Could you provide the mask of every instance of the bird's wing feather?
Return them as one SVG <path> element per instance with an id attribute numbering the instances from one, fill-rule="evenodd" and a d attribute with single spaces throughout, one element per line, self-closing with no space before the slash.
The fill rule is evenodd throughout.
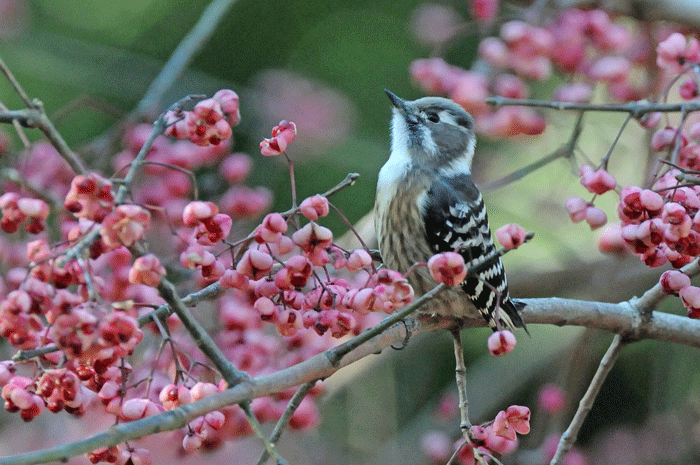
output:
<path id="1" fill-rule="evenodd" d="M 456 251 L 462 255 L 469 268 L 496 249 L 491 236 L 487 214 L 481 194 L 470 176 L 463 175 L 446 178 L 439 178 L 430 188 L 423 207 L 423 217 L 427 239 L 434 253 Z M 478 310 L 492 327 L 496 326 L 495 318 L 497 303 L 499 308 L 497 314 L 501 324 L 506 327 L 524 327 L 517 308 L 509 298 L 506 277 L 500 258 L 496 258 L 476 276 L 469 276 L 462 284 L 462 288 Z"/>

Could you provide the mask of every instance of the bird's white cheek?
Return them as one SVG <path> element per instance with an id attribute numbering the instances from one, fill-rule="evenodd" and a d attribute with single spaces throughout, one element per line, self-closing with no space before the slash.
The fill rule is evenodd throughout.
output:
<path id="1" fill-rule="evenodd" d="M 403 116 L 395 110 L 393 114 L 391 129 L 392 133 L 391 142 L 392 154 L 398 147 L 407 147 L 409 144 L 408 126 Z"/>

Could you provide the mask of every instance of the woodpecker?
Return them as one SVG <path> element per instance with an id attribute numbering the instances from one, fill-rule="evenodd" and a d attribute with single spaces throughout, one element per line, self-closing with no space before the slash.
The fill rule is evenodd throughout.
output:
<path id="1" fill-rule="evenodd" d="M 427 97 L 412 101 L 407 101 L 386 90 L 393 106 L 391 128 L 391 154 L 379 174 L 375 205 L 375 226 L 379 242 L 379 250 L 386 267 L 404 273 L 415 263 L 427 261 L 434 254 L 449 251 L 461 253 L 467 266 L 472 266 L 495 249 L 482 196 L 471 176 L 471 165 L 476 142 L 473 118 L 461 106 L 445 98 Z M 491 328 L 512 329 L 525 326 L 519 314 L 522 303 L 510 299 L 504 268 L 500 258 L 496 258 L 476 276 L 467 277 L 461 286 L 449 287 L 428 305 L 428 313 L 465 319 L 483 317 Z M 436 285 L 426 267 L 418 267 L 407 278 L 418 297 Z"/>

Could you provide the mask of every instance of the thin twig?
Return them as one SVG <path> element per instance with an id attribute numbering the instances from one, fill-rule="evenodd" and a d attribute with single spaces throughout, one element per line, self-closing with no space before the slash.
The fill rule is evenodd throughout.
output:
<path id="1" fill-rule="evenodd" d="M 295 176 L 294 163 L 285 151 L 284 154 L 288 164 L 291 188 L 292 200 L 292 208 L 295 210 L 298 205 L 297 200 L 297 196 Z"/>
<path id="2" fill-rule="evenodd" d="M 2 59 L 0 57 L 0 71 L 4 74 L 27 108 L 29 113 L 28 117 L 23 120 L 27 123 L 22 124 L 23 118 L 13 118 L 10 122 L 15 126 L 18 124 L 28 127 L 35 127 L 41 130 L 61 156 L 70 166 L 76 174 L 86 174 L 86 169 L 81 160 L 75 152 L 73 152 L 57 130 L 53 125 L 45 112 L 42 102 L 37 99 L 31 100 L 13 74 Z"/>
<path id="3" fill-rule="evenodd" d="M 156 78 L 152 82 L 136 109 L 136 113 L 140 115 L 148 114 L 158 107 L 164 95 L 172 85 L 181 75 L 196 54 L 207 42 L 223 19 L 235 0 L 214 0 L 205 8 L 197 22 L 179 44 Z"/>
<path id="4" fill-rule="evenodd" d="M 527 175 L 558 159 L 567 157 L 570 155 L 563 147 L 556 150 L 552 153 L 524 167 L 517 170 L 502 178 L 484 184 L 480 187 L 482 192 L 489 192 L 495 190 L 519 180 L 523 178 Z"/>
<path id="5" fill-rule="evenodd" d="M 272 444 L 276 444 L 290 420 L 302 401 L 313 387 L 315 386 L 317 380 L 314 380 L 303 384 L 299 387 L 288 403 L 286 408 L 276 424 L 270 436 L 269 440 Z M 261 455 L 256 465 L 262 465 L 269 459 L 269 454 L 266 449 Z"/>
<path id="6" fill-rule="evenodd" d="M 571 158 L 583 128 L 583 120 L 585 113 L 581 111 L 578 115 L 571 135 L 567 143 L 552 153 L 535 162 L 520 169 L 500 179 L 493 181 L 481 186 L 482 193 L 497 189 L 523 178 L 527 175 L 560 158 Z"/>
<path id="7" fill-rule="evenodd" d="M 187 309 L 183 301 L 176 293 L 174 285 L 163 277 L 157 288 L 160 294 L 180 320 L 189 333 L 196 345 L 214 365 L 229 385 L 233 386 L 243 381 L 249 380 L 250 376 L 246 373 L 236 368 L 224 355 L 216 345 L 210 335 L 192 315 Z"/>
<path id="8" fill-rule="evenodd" d="M 461 341 L 460 330 L 462 328 L 456 327 L 451 329 L 454 345 L 456 383 L 459 397 L 460 420 L 460 428 L 464 437 L 466 438 L 471 427 L 468 411 L 469 405 L 466 388 L 466 369 L 463 348 Z"/>
<path id="9" fill-rule="evenodd" d="M 447 462 L 446 465 L 454 465 L 458 463 L 458 459 L 460 452 L 461 451 L 463 447 L 471 447 L 467 439 L 464 439 L 461 443 L 455 450 L 450 458 Z"/>
<path id="10" fill-rule="evenodd" d="M 340 210 L 336 206 L 329 202 L 329 206 L 346 225 L 353 234 L 360 244 L 363 249 L 371 256 L 371 251 L 355 228 L 355 227 Z M 377 272 L 373 262 L 372 261 L 371 265 L 373 272 Z"/>
<path id="11" fill-rule="evenodd" d="M 27 108 L 32 108 L 32 101 L 23 89 L 3 60 L 0 57 L 0 72 L 2 72 L 8 80 L 15 91 L 19 96 L 22 101 Z"/>
<path id="12" fill-rule="evenodd" d="M 28 350 L 19 350 L 12 356 L 11 360 L 16 362 L 25 361 L 35 357 L 45 355 L 59 350 L 55 344 L 50 344 L 36 349 Z"/>
<path id="13" fill-rule="evenodd" d="M 162 277 L 161 281 L 157 287 L 159 293 L 178 317 L 190 335 L 197 346 L 214 365 L 226 382 L 229 388 L 251 379 L 247 373 L 238 369 L 230 362 L 216 345 L 210 335 L 198 321 L 193 317 L 177 294 L 174 285 Z M 249 400 L 239 404 L 245 414 L 249 424 L 254 433 L 262 442 L 269 454 L 276 458 L 279 464 L 286 463 L 277 452 L 274 446 L 267 438 L 263 432 L 261 426 L 251 410 Z"/>
<path id="14" fill-rule="evenodd" d="M 149 161 L 145 160 L 141 162 L 141 165 L 146 165 L 157 166 L 178 171 L 188 176 L 192 184 L 192 194 L 195 201 L 199 199 L 199 195 L 196 176 L 194 172 L 191 170 L 174 164 L 154 161 Z M 133 164 L 133 161 L 121 167 L 118 171 L 113 174 L 112 179 L 121 171 L 129 167 Z"/>
<path id="15" fill-rule="evenodd" d="M 488 465 L 489 462 L 484 459 L 484 456 L 489 458 L 489 459 L 494 461 L 496 465 L 503 465 L 503 463 L 496 457 L 493 454 L 486 450 L 478 449 L 474 451 L 475 458 L 479 461 L 480 464 Z"/>
<path id="16" fill-rule="evenodd" d="M 372 338 L 382 333 L 392 326 L 416 311 L 440 292 L 445 286 L 442 282 L 424 294 L 420 297 L 385 319 L 375 326 L 366 330 L 352 339 L 332 349 L 326 351 L 326 355 L 334 366 L 340 363 L 343 357 Z"/>
<path id="17" fill-rule="evenodd" d="M 78 155 L 73 152 L 57 130 L 53 125 L 44 111 L 43 105 L 39 100 L 34 100 L 30 108 L 19 110 L 13 110 L 0 112 L 0 123 L 18 124 L 23 127 L 39 129 L 76 174 L 86 174 L 87 171 Z"/>
<path id="18" fill-rule="evenodd" d="M 275 458 L 277 465 L 287 465 L 287 462 L 281 456 L 276 449 L 275 445 L 268 439 L 262 429 L 261 425 L 253 413 L 250 405 L 250 401 L 245 401 L 238 404 L 243 410 L 246 416 L 248 422 L 255 436 L 259 438 L 263 444 L 265 452 Z"/>
<path id="19" fill-rule="evenodd" d="M 579 403 L 579 406 L 569 426 L 561 437 L 555 454 L 549 465 L 561 465 L 567 453 L 575 442 L 579 431 L 593 404 L 601 388 L 606 377 L 612 368 L 625 344 L 622 341 L 622 337 L 618 334 L 614 338 L 610 346 L 603 357 L 597 370 L 586 392 Z"/>
<path id="20" fill-rule="evenodd" d="M 687 119 L 688 115 L 688 112 L 684 107 L 681 112 L 680 121 L 674 135 L 674 142 L 673 149 L 671 155 L 671 162 L 677 164 L 679 160 L 680 151 L 682 144 L 683 139 L 682 136 L 682 129 Z"/>
<path id="21" fill-rule="evenodd" d="M 559 110 L 575 110 L 631 113 L 633 117 L 638 118 L 648 113 L 655 112 L 679 112 L 684 111 L 691 112 L 700 110 L 700 102 L 696 101 L 673 103 L 653 103 L 645 101 L 631 102 L 619 104 L 597 104 L 547 101 L 543 100 L 515 99 L 496 96 L 487 98 L 486 103 L 495 106 L 522 106 L 548 108 Z"/>
<path id="22" fill-rule="evenodd" d="M 328 198 L 344 188 L 350 186 L 352 186 L 359 176 L 359 173 L 348 173 L 344 179 L 335 186 L 321 195 Z M 240 246 L 239 251 L 234 258 L 235 260 L 239 259 L 247 248 L 253 241 L 256 233 L 253 230 L 247 237 L 236 242 L 231 246 L 236 247 Z M 280 213 L 285 219 L 286 219 L 299 211 L 299 207 L 297 206 Z"/>
<path id="23" fill-rule="evenodd" d="M 606 170 L 608 169 L 608 163 L 612 153 L 618 142 L 627 125 L 632 118 L 632 114 L 629 114 L 623 123 L 618 132 L 616 136 L 608 150 L 608 151 L 601 161 L 600 165 L 599 165 L 598 169 L 602 168 Z"/>
<path id="24" fill-rule="evenodd" d="M 215 298 L 223 291 L 219 281 L 217 281 L 196 292 L 189 294 L 181 299 L 184 306 L 193 306 L 202 301 Z M 136 319 L 140 327 L 150 323 L 152 318 L 166 318 L 173 312 L 167 303 L 162 305 L 155 310 L 139 317 Z"/>
<path id="25" fill-rule="evenodd" d="M 25 149 L 30 148 L 31 144 L 25 133 L 22 128 L 20 122 L 16 120 L 12 120 L 11 123 L 14 127 L 16 132 L 22 143 L 22 144 Z M 4 112 L 10 111 L 5 105 L 0 102 L 0 111 Z"/>

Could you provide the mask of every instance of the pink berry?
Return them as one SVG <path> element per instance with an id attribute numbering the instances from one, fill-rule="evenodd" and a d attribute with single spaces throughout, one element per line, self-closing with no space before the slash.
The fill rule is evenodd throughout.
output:
<path id="1" fill-rule="evenodd" d="M 599 228 L 607 223 L 607 215 L 600 209 L 592 206 L 588 206 L 585 211 L 585 219 L 588 224 L 592 230 Z"/>
<path id="2" fill-rule="evenodd" d="M 491 355 L 498 356 L 506 354 L 512 351 L 515 347 L 517 341 L 513 333 L 507 330 L 493 332 L 489 337 L 487 343 L 488 348 Z"/>
<path id="3" fill-rule="evenodd" d="M 513 249 L 519 247 L 525 240 L 527 234 L 526 230 L 517 224 L 514 223 L 505 225 L 498 229 L 495 233 L 497 240 L 501 246 L 507 249 Z"/>
<path id="4" fill-rule="evenodd" d="M 595 171 L 587 165 L 583 165 L 581 168 L 581 184 L 589 190 L 589 192 L 600 195 L 613 189 L 616 187 L 616 181 L 613 176 L 603 169 L 600 169 Z"/>
<path id="5" fill-rule="evenodd" d="M 687 63 L 696 63 L 700 61 L 700 42 L 694 37 L 688 41 L 681 33 L 674 32 L 665 40 L 659 43 L 656 50 L 657 54 L 657 66 L 675 74 L 680 73 L 684 68 Z"/>
<path id="6" fill-rule="evenodd" d="M 454 252 L 447 252 L 435 255 L 430 258 L 427 265 L 432 277 L 438 282 L 453 286 L 460 285 L 466 277 L 468 270 L 464 263 L 464 259 L 461 255 Z"/>
<path id="7" fill-rule="evenodd" d="M 675 294 L 677 295 L 680 290 L 685 287 L 690 286 L 691 282 L 688 276 L 680 271 L 676 270 L 666 270 L 661 276 L 659 282 L 663 290 L 668 294 Z"/>
<path id="8" fill-rule="evenodd" d="M 498 0 L 470 0 L 470 10 L 471 14 L 477 21 L 489 24 L 493 22 L 498 12 L 499 2 Z"/>
<path id="9" fill-rule="evenodd" d="M 576 223 L 581 221 L 586 218 L 586 210 L 588 207 L 588 203 L 583 199 L 579 197 L 573 197 L 566 200 L 565 207 L 572 221 Z"/>
<path id="10" fill-rule="evenodd" d="M 690 285 L 680 289 L 679 294 L 684 306 L 688 309 L 690 317 L 692 311 L 692 317 L 695 318 L 697 313 L 700 312 L 700 287 Z"/>

